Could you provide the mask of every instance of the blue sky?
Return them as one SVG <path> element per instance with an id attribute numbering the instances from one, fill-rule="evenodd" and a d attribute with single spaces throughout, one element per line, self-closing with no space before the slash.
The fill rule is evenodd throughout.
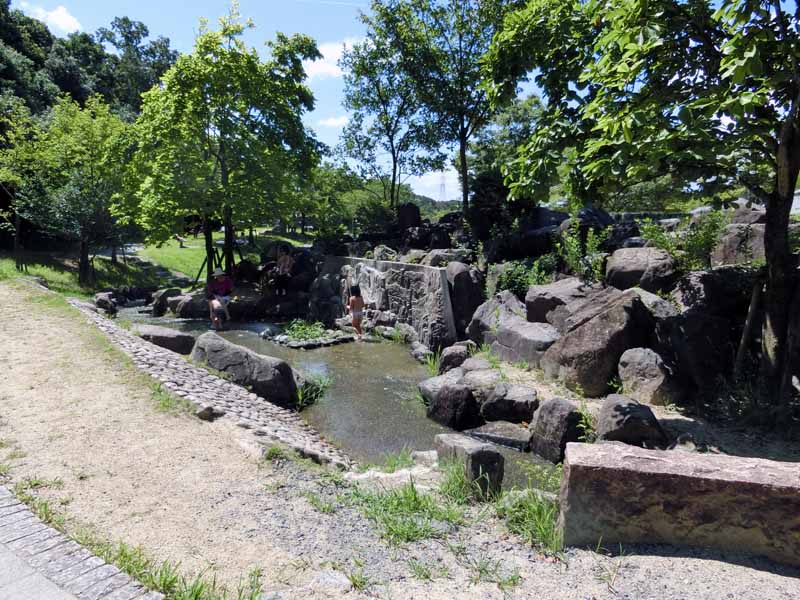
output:
<path id="1" fill-rule="evenodd" d="M 278 31 L 288 34 L 304 33 L 316 39 L 324 58 L 307 66 L 310 84 L 317 100 L 316 109 L 306 117 L 306 123 L 315 130 L 319 139 L 330 146 L 335 145 L 347 115 L 341 105 L 342 93 L 341 73 L 336 65 L 344 44 L 357 40 L 364 35 L 364 29 L 358 18 L 359 11 L 368 9 L 368 0 L 240 0 L 240 13 L 254 20 L 256 28 L 246 34 L 247 43 L 259 49 Z M 12 0 L 12 6 L 47 23 L 53 33 L 62 36 L 72 31 L 95 32 L 98 28 L 107 26 L 115 16 L 126 16 L 146 24 L 152 36 L 164 35 L 170 38 L 172 47 L 182 52 L 190 52 L 200 17 L 207 17 L 213 25 L 217 17 L 228 13 L 230 6 L 229 0 L 198 0 L 190 2 L 177 2 L 170 0 Z M 433 173 L 408 180 L 416 192 L 440 200 L 441 184 L 445 184 L 445 199 L 459 197 L 458 178 L 453 170 L 443 173 Z"/>

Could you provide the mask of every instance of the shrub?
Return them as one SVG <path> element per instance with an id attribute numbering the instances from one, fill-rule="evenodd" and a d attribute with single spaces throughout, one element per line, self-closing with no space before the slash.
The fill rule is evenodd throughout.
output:
<path id="1" fill-rule="evenodd" d="M 285 328 L 284 333 L 291 339 L 297 341 L 305 341 L 318 339 L 324 337 L 326 331 L 324 325 L 318 322 L 310 323 L 299 319 L 295 319 Z"/>
<path id="2" fill-rule="evenodd" d="M 508 290 L 523 299 L 531 285 L 541 285 L 553 282 L 553 277 L 558 265 L 558 257 L 553 254 L 546 254 L 533 261 L 529 266 L 525 262 L 517 261 L 508 263 L 497 279 L 496 289 L 491 291 L 491 295 L 501 291 Z"/>
<path id="3" fill-rule="evenodd" d="M 561 241 L 556 244 L 557 252 L 570 272 L 583 279 L 591 281 L 600 281 L 604 275 L 605 254 L 600 248 L 609 236 L 609 229 L 607 228 L 598 233 L 593 229 L 589 229 L 584 240 L 581 234 L 581 226 L 579 221 L 575 218 L 567 231 L 562 234 Z"/>
<path id="4" fill-rule="evenodd" d="M 726 219 L 722 211 L 710 211 L 699 216 L 694 223 L 684 222 L 675 233 L 667 232 L 658 224 L 649 219 L 644 220 L 639 224 L 642 237 L 648 241 L 651 245 L 666 251 L 674 258 L 679 269 L 684 271 L 708 268 L 711 263 L 711 255 L 723 232 L 726 224 Z"/>

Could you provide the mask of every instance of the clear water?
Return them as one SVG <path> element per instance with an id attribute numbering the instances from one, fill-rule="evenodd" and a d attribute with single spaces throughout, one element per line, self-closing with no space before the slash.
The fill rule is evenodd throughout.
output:
<path id="1" fill-rule="evenodd" d="M 230 329 L 219 333 L 223 338 L 261 354 L 283 359 L 302 372 L 324 374 L 332 378 L 332 384 L 324 398 L 302 411 L 301 415 L 325 437 L 360 463 L 382 464 L 388 454 L 395 454 L 406 448 L 410 450 L 429 450 L 434 448 L 435 434 L 451 431 L 426 417 L 424 406 L 415 399 L 418 383 L 429 376 L 427 369 L 414 360 L 405 346 L 387 342 L 372 342 L 350 343 L 305 351 L 292 349 L 273 343 L 260 337 L 260 332 L 273 325 L 263 322 L 230 323 Z M 146 309 L 120 309 L 118 318 L 169 327 L 199 335 L 209 330 L 209 321 L 173 318 L 169 316 L 153 318 Z M 521 453 L 509 448 L 499 447 L 506 459 L 505 487 L 525 482 L 520 463 L 547 463 L 535 455 Z"/>

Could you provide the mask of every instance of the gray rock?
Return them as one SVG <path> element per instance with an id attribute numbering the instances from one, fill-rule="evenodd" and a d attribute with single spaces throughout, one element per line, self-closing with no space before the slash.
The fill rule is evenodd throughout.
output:
<path id="1" fill-rule="evenodd" d="M 529 427 L 531 435 L 531 451 L 554 463 L 558 463 L 563 461 L 565 449 L 568 442 L 578 442 L 582 434 L 578 426 L 580 421 L 579 407 L 574 403 L 568 400 L 560 398 L 551 398 L 542 402 L 534 414 L 533 419 Z"/>
<path id="2" fill-rule="evenodd" d="M 418 384 L 418 388 L 423 397 L 428 405 L 434 403 L 442 387 L 449 384 L 455 384 L 460 380 L 463 375 L 463 370 L 456 368 L 442 375 L 434 377 L 424 380 Z"/>
<path id="3" fill-rule="evenodd" d="M 625 394 L 638 401 L 646 404 L 661 405 L 675 404 L 683 400 L 683 389 L 663 360 L 655 351 L 645 348 L 632 348 L 624 352 L 620 359 L 618 370 Z"/>
<path id="4" fill-rule="evenodd" d="M 483 443 L 464 435 L 458 434 L 438 434 L 435 439 L 435 445 L 440 463 L 456 461 L 463 462 L 468 479 L 477 482 L 484 494 L 498 494 L 501 490 L 504 473 L 504 458 L 501 453 L 487 443 Z"/>
<path id="5" fill-rule="evenodd" d="M 107 314 L 112 315 L 117 314 L 117 303 L 113 296 L 113 292 L 102 292 L 95 294 L 94 299 L 95 306 L 99 309 L 104 310 Z"/>
<path id="6" fill-rule="evenodd" d="M 415 249 L 411 249 L 404 255 L 398 259 L 401 262 L 413 264 L 420 264 L 427 254 L 427 252 L 423 250 Z"/>
<path id="7" fill-rule="evenodd" d="M 167 289 L 159 290 L 153 293 L 152 312 L 152 316 L 157 317 L 163 316 L 167 312 L 168 304 L 167 302 L 169 298 L 174 297 L 181 296 L 182 294 L 181 290 L 177 288 L 169 288 Z"/>
<path id="8" fill-rule="evenodd" d="M 552 325 L 545 323 L 530 323 L 520 318 L 509 318 L 503 322 L 496 334 L 491 346 L 493 353 L 503 360 L 510 362 L 524 362 L 533 367 L 539 368 L 541 358 L 547 349 L 561 337 L 558 332 Z"/>
<path id="9" fill-rule="evenodd" d="M 711 258 L 712 264 L 716 266 L 747 263 L 755 261 L 763 261 L 765 257 L 764 238 L 766 225 L 760 224 L 739 224 L 727 225 L 712 253 Z"/>
<path id="10" fill-rule="evenodd" d="M 664 250 L 657 248 L 645 248 L 622 248 L 615 251 L 608 260 L 606 266 L 606 280 L 608 284 L 622 290 L 638 286 L 645 290 L 652 292 L 669 289 L 678 277 L 674 259 Z"/>
<path id="11" fill-rule="evenodd" d="M 419 263 L 423 265 L 435 267 L 445 267 L 448 263 L 453 262 L 470 263 L 472 259 L 470 250 L 452 249 L 434 249 L 427 253 L 425 257 Z"/>
<path id="12" fill-rule="evenodd" d="M 478 344 L 491 343 L 504 321 L 515 318 L 520 319 L 525 319 L 525 307 L 511 291 L 504 290 L 486 301 L 476 310 L 470 323 L 467 332 L 470 339 Z"/>
<path id="13" fill-rule="evenodd" d="M 743 206 L 735 210 L 731 218 L 731 223 L 736 224 L 766 224 L 766 211 L 764 210 L 752 208 L 745 206 Z"/>
<path id="14" fill-rule="evenodd" d="M 173 313 L 177 314 L 180 303 L 186 300 L 188 296 L 184 295 L 177 296 L 169 297 L 166 302 L 168 310 Z"/>
<path id="15" fill-rule="evenodd" d="M 460 367 L 469 357 L 470 353 L 468 347 L 454 345 L 443 350 L 440 357 L 439 366 L 439 373 L 442 374 L 454 368 Z"/>
<path id="16" fill-rule="evenodd" d="M 481 358 L 475 357 L 471 357 L 464 361 L 461 366 L 461 370 L 465 373 L 472 371 L 483 370 L 487 370 L 492 368 L 492 367 L 488 360 Z"/>
<path id="17" fill-rule="evenodd" d="M 466 430 L 464 433 L 478 439 L 513 448 L 522 452 L 527 452 L 530 448 L 530 433 L 528 429 L 518 424 L 505 421 L 495 421 L 473 429 Z"/>
<path id="18" fill-rule="evenodd" d="M 464 385 L 445 383 L 438 391 L 433 399 L 429 404 L 427 410 L 427 417 L 445 426 L 458 431 L 474 427 L 481 422 L 477 404 L 470 388 Z"/>
<path id="19" fill-rule="evenodd" d="M 243 386 L 252 388 L 253 392 L 276 404 L 283 406 L 294 406 L 298 400 L 297 386 L 292 368 L 283 360 L 259 354 L 231 343 L 211 331 L 198 337 L 191 355 L 193 361 L 204 364 L 230 375 L 235 382 Z"/>
<path id="20" fill-rule="evenodd" d="M 373 256 L 375 260 L 386 261 L 396 261 L 398 258 L 398 252 L 384 245 L 379 245 L 374 249 Z"/>
<path id="21" fill-rule="evenodd" d="M 450 290 L 450 298 L 453 310 L 456 326 L 459 337 L 463 337 L 476 310 L 485 301 L 483 275 L 476 269 L 460 262 L 449 262 L 446 268 L 447 279 Z"/>
<path id="22" fill-rule="evenodd" d="M 596 314 L 584 322 L 578 319 L 575 326 L 550 347 L 543 355 L 541 365 L 548 377 L 559 380 L 572 389 L 580 390 L 586 395 L 594 397 L 601 396 L 607 391 L 610 381 L 616 372 L 620 357 L 628 349 L 645 345 L 652 335 L 654 324 L 651 316 L 636 293 L 629 291 L 599 309 Z"/>
<path id="23" fill-rule="evenodd" d="M 639 288 L 635 287 L 630 290 L 637 294 L 656 322 L 671 317 L 676 316 L 680 311 L 676 305 L 669 301 L 657 295 Z"/>
<path id="24" fill-rule="evenodd" d="M 156 345 L 170 350 L 177 353 L 187 355 L 191 353 L 196 340 L 193 335 L 170 328 L 152 325 L 142 325 L 136 325 L 133 329 L 133 333 Z"/>
<path id="25" fill-rule="evenodd" d="M 419 362 L 425 364 L 429 358 L 433 356 L 433 354 L 429 348 L 425 345 L 419 342 L 413 342 L 411 346 L 410 352 L 413 358 Z"/>
<path id="26" fill-rule="evenodd" d="M 602 407 L 598 418 L 596 432 L 598 439 L 622 442 L 626 444 L 652 448 L 666 448 L 670 440 L 649 407 L 623 395 L 613 394 L 607 397 Z"/>
<path id="27" fill-rule="evenodd" d="M 508 421 L 514 423 L 530 423 L 534 413 L 539 405 L 536 391 L 529 387 L 517 384 L 511 384 L 503 382 L 497 385 L 487 399 L 481 406 L 481 416 L 488 421 Z"/>
<path id="28" fill-rule="evenodd" d="M 571 546 L 594 547 L 600 543 L 607 547 L 640 543 L 719 548 L 737 553 L 745 552 L 765 556 L 782 563 L 800 565 L 800 538 L 797 534 L 800 518 L 800 481 L 797 477 L 797 464 L 720 454 L 652 451 L 619 444 L 570 444 L 567 449 L 561 493 L 559 527 L 563 534 L 564 543 Z"/>
<path id="29" fill-rule="evenodd" d="M 497 369 L 484 369 L 482 370 L 474 370 L 466 372 L 463 375 L 458 381 L 458 383 L 467 386 L 472 392 L 479 406 L 480 406 L 486 401 L 493 391 L 496 385 L 502 381 L 502 375 Z"/>
<path id="30" fill-rule="evenodd" d="M 671 294 L 672 299 L 682 313 L 694 309 L 712 315 L 743 322 L 748 310 L 753 286 L 757 279 L 757 270 L 740 266 L 725 266 L 703 271 L 692 271 L 679 280 Z"/>
<path id="31" fill-rule="evenodd" d="M 574 277 L 570 277 L 549 284 L 530 286 L 526 295 L 525 302 L 527 320 L 531 322 L 552 323 L 547 317 L 557 307 L 570 304 L 586 297 L 586 288 L 580 280 Z"/>

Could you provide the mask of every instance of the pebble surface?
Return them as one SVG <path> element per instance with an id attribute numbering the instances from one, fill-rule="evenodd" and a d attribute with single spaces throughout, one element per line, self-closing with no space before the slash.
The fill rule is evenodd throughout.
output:
<path id="1" fill-rule="evenodd" d="M 178 354 L 150 343 L 122 328 L 106 317 L 90 310 L 80 301 L 70 300 L 71 304 L 85 315 L 89 321 L 100 329 L 112 343 L 130 357 L 137 368 L 159 382 L 170 392 L 188 401 L 196 407 L 198 415 L 213 415 L 234 420 L 238 426 L 251 431 L 264 446 L 272 442 L 283 443 L 303 456 L 322 464 L 330 464 L 344 470 L 349 469 L 353 463 L 344 453 L 326 441 L 296 413 L 278 406 L 238 385 L 214 375 L 204 369 L 191 364 Z"/>

